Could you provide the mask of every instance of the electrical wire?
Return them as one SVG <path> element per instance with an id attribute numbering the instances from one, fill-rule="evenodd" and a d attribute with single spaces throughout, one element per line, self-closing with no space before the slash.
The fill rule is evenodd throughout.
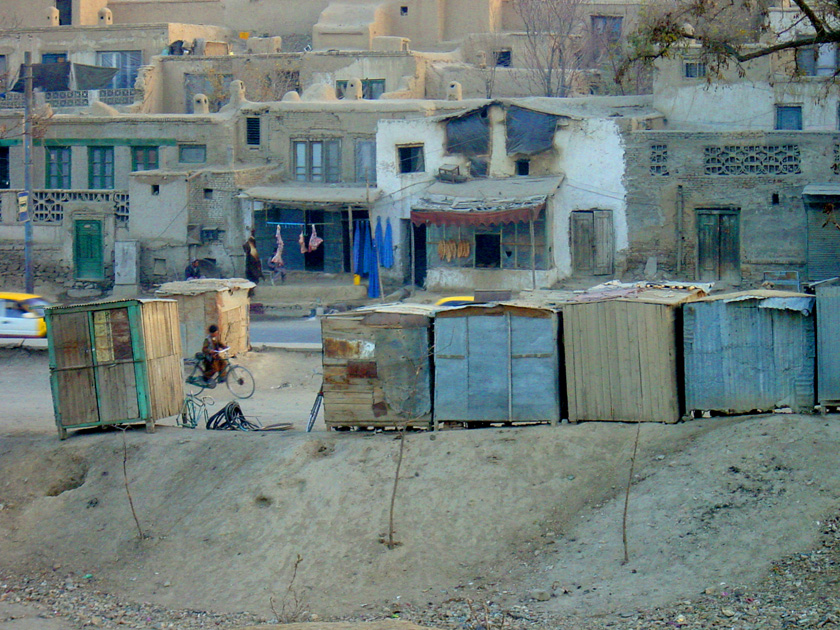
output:
<path id="1" fill-rule="evenodd" d="M 230 401 L 224 408 L 207 419 L 206 425 L 206 429 L 211 430 L 257 431 L 263 428 L 255 421 L 248 420 L 244 415 L 239 404 L 235 401 Z"/>

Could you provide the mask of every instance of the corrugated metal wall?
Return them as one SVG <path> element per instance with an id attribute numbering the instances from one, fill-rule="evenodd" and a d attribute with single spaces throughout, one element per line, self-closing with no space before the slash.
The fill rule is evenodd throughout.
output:
<path id="1" fill-rule="evenodd" d="M 808 271 L 807 275 L 810 281 L 818 281 L 840 276 L 840 257 L 836 256 L 840 248 L 840 232 L 834 224 L 827 220 L 827 216 L 822 212 L 823 204 L 806 205 L 808 225 L 807 259 Z"/>
<path id="2" fill-rule="evenodd" d="M 563 323 L 569 415 L 571 421 L 597 420 L 638 422 L 642 421 L 677 422 L 681 416 L 679 370 L 676 331 L 676 310 L 674 306 L 633 301 L 610 300 L 598 302 L 568 304 L 563 306 Z"/>
<path id="3" fill-rule="evenodd" d="M 817 316 L 818 398 L 821 404 L 829 402 L 837 403 L 840 399 L 840 285 L 821 285 L 816 288 Z"/>
<path id="4" fill-rule="evenodd" d="M 435 322 L 435 421 L 480 422 L 556 422 L 560 419 L 559 358 L 557 334 L 557 315 L 551 311 L 519 309 L 519 314 L 499 306 L 485 309 L 475 308 L 457 312 L 455 316 L 438 316 Z"/>
<path id="5" fill-rule="evenodd" d="M 685 385 L 687 410 L 715 410 L 735 412 L 766 410 L 788 406 L 797 411 L 812 411 L 814 402 L 814 318 L 798 311 L 759 307 L 760 298 L 728 302 L 722 300 L 690 303 L 683 306 Z"/>

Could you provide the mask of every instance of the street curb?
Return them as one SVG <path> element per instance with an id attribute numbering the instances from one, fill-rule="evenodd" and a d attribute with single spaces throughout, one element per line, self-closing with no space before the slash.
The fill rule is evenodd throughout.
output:
<path id="1" fill-rule="evenodd" d="M 296 342 L 263 342 L 265 343 L 252 344 L 252 351 L 282 351 L 308 353 L 321 353 L 323 349 L 322 344 L 318 343 Z"/>

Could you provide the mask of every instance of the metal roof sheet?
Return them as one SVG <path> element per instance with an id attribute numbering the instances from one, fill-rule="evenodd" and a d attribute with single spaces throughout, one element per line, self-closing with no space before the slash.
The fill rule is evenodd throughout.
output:
<path id="1" fill-rule="evenodd" d="M 360 186 L 308 186 L 293 184 L 287 185 L 254 187 L 244 190 L 243 194 L 254 199 L 268 201 L 279 201 L 301 203 L 341 204 L 363 204 L 375 201 L 380 195 L 379 189 Z"/>

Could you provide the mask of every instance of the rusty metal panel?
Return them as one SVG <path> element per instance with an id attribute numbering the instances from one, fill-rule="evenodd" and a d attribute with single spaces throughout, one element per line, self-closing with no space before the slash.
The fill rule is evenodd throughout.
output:
<path id="1" fill-rule="evenodd" d="M 746 298 L 739 296 L 728 298 L 725 294 L 710 301 L 693 302 L 684 306 L 683 336 L 686 404 L 687 410 L 712 410 L 732 412 L 746 412 L 786 407 L 799 411 L 812 411 L 814 403 L 814 360 L 815 356 L 814 319 L 811 313 L 813 297 L 787 301 L 788 306 L 766 307 L 775 298 L 769 297 Z M 797 305 L 804 310 L 796 310 Z"/>
<path id="2" fill-rule="evenodd" d="M 817 286 L 816 292 L 817 314 L 817 346 L 818 368 L 818 398 L 821 404 L 840 401 L 840 284 L 826 284 Z"/>
<path id="3" fill-rule="evenodd" d="M 375 343 L 365 340 L 355 340 L 339 339 L 328 337 L 323 337 L 323 343 L 324 353 L 326 357 L 334 358 L 353 359 L 373 359 L 375 351 Z"/>

